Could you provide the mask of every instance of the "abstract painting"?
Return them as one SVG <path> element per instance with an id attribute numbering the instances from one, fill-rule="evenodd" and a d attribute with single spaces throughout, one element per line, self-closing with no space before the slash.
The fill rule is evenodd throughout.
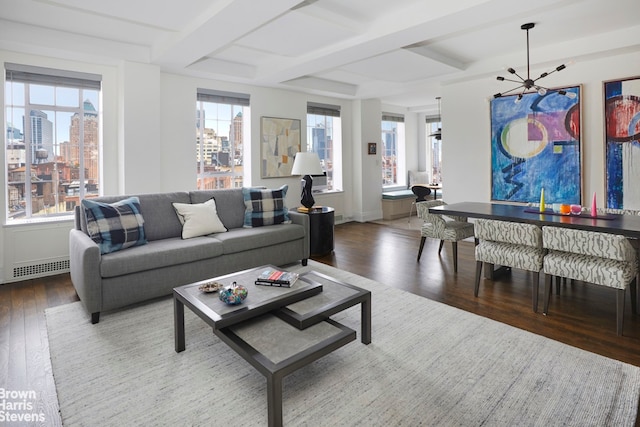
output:
<path id="1" fill-rule="evenodd" d="M 295 154 L 301 150 L 301 121 L 297 119 L 291 119 L 267 117 L 261 117 L 261 170 L 262 178 L 270 178 L 291 176 L 292 167 Z"/>
<path id="2" fill-rule="evenodd" d="M 523 94 L 519 101 L 517 95 L 499 97 L 491 101 L 491 199 L 497 201 L 520 202 L 539 202 L 541 190 L 544 189 L 546 203 L 581 204 L 582 186 L 580 126 L 581 119 L 580 86 L 557 89 L 549 89 L 546 94 L 530 93 Z"/>
<path id="3" fill-rule="evenodd" d="M 640 209 L 640 76 L 626 79 L 604 82 L 604 100 L 606 171 L 606 199 L 607 207 L 619 209 Z"/>

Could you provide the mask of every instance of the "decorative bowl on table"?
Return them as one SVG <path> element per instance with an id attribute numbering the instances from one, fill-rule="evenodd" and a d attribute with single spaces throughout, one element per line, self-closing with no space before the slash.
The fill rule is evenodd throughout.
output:
<path id="1" fill-rule="evenodd" d="M 228 286 L 224 288 L 219 291 L 219 299 L 227 304 L 232 305 L 237 305 L 243 302 L 246 298 L 248 294 L 248 290 L 243 286 L 233 282 L 232 285 Z"/>
<path id="2" fill-rule="evenodd" d="M 225 286 L 221 283 L 213 281 L 209 281 L 202 284 L 198 287 L 199 290 L 203 292 L 208 293 L 216 292 L 223 288 Z"/>

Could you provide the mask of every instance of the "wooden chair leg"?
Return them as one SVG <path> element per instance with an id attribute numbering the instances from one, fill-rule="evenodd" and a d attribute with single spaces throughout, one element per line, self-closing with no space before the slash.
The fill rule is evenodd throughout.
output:
<path id="1" fill-rule="evenodd" d="M 538 306 L 539 286 L 539 272 L 534 272 L 533 276 L 532 297 L 533 312 L 536 313 L 537 311 Z"/>
<path id="2" fill-rule="evenodd" d="M 454 266 L 454 272 L 457 272 L 458 262 L 458 252 L 457 241 L 452 241 L 453 256 Z"/>
<path id="3" fill-rule="evenodd" d="M 476 264 L 476 272 L 474 290 L 474 297 L 478 297 L 479 290 L 479 286 L 482 268 L 483 262 L 481 261 L 477 261 Z"/>
<path id="4" fill-rule="evenodd" d="M 624 309 L 625 291 L 624 289 L 617 289 L 616 292 L 617 293 L 616 298 L 616 315 L 617 335 L 620 336 L 622 335 L 623 329 Z"/>
<path id="5" fill-rule="evenodd" d="M 423 249 L 426 239 L 427 238 L 423 236 L 422 238 L 421 236 L 421 241 L 420 243 L 419 250 L 417 258 L 417 262 L 418 261 L 420 260 Z"/>
<path id="6" fill-rule="evenodd" d="M 550 299 L 552 283 L 553 276 L 549 274 L 545 274 L 544 299 L 544 303 L 543 314 L 547 316 Z"/>
<path id="7" fill-rule="evenodd" d="M 634 279 L 630 284 L 631 303 L 632 307 L 632 312 L 633 314 L 637 314 L 637 281 L 634 277 Z"/>
<path id="8" fill-rule="evenodd" d="M 440 254 L 442 250 L 444 244 L 444 240 L 441 240 L 439 246 L 438 254 Z"/>

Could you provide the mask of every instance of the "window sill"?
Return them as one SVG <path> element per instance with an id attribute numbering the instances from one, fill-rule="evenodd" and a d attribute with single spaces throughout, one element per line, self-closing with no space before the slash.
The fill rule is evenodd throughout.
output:
<path id="1" fill-rule="evenodd" d="M 39 218 L 20 219 L 12 220 L 6 220 L 4 224 L 5 227 L 24 226 L 61 223 L 72 222 L 74 221 L 74 214 L 69 214 L 67 215 L 55 216 Z"/>

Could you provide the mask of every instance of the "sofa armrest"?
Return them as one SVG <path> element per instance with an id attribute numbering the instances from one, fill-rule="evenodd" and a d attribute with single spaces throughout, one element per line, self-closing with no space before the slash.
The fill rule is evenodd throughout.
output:
<path id="1" fill-rule="evenodd" d="M 100 313 L 102 305 L 102 281 L 100 273 L 100 269 L 101 255 L 99 247 L 89 236 L 80 230 L 71 229 L 69 236 L 70 273 L 72 282 L 77 294 L 89 313 Z"/>
<path id="2" fill-rule="evenodd" d="M 310 222 L 309 217 L 306 213 L 302 213 L 295 211 L 290 210 L 289 213 L 290 218 L 293 224 L 297 224 L 302 225 L 305 231 L 304 246 L 304 257 L 301 259 L 305 260 L 309 258 L 310 254 Z"/>

